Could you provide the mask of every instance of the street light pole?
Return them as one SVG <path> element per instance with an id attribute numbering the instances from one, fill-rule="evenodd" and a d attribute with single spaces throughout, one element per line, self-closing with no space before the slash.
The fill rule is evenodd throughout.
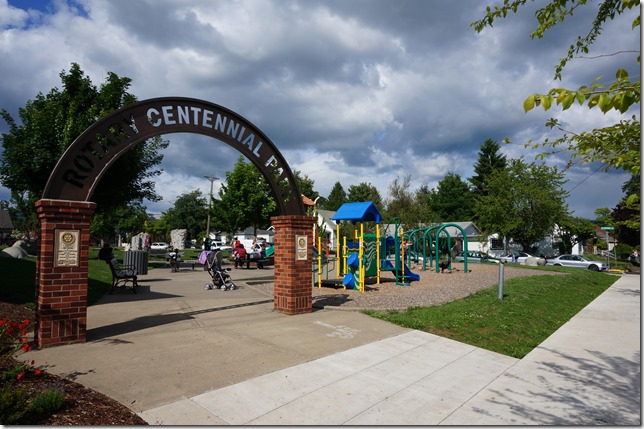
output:
<path id="1" fill-rule="evenodd" d="M 210 215 L 211 209 L 212 196 L 213 188 L 213 184 L 214 180 L 218 180 L 220 178 L 213 176 L 203 176 L 206 178 L 210 180 L 210 189 L 208 203 L 208 211 L 207 222 L 206 237 L 209 242 L 210 238 L 210 223 L 211 219 Z"/>

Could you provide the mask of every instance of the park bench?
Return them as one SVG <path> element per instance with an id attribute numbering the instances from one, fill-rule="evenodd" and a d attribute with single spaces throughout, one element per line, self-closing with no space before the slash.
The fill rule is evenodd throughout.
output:
<path id="1" fill-rule="evenodd" d="M 237 262 L 242 264 L 242 268 L 244 264 L 246 264 L 246 268 L 250 268 L 250 264 L 253 263 L 257 265 L 259 267 L 260 263 L 263 266 L 268 265 L 268 264 L 273 262 L 272 259 L 266 258 L 260 259 L 254 258 L 256 259 L 247 258 L 243 260 Z M 235 259 L 231 257 L 229 260 L 233 265 L 235 263 Z"/>
<path id="2" fill-rule="evenodd" d="M 182 263 L 187 264 L 192 267 L 193 272 L 195 269 L 195 265 L 197 264 L 201 265 L 202 264 L 198 261 L 200 260 L 183 260 L 179 262 Z"/>
<path id="3" fill-rule="evenodd" d="M 133 293 L 136 293 L 136 287 L 138 287 L 137 276 L 137 272 L 135 266 L 131 265 L 119 265 L 118 260 L 115 258 L 107 262 L 110 268 L 112 275 L 112 284 L 109 293 L 110 295 L 116 287 L 128 288 L 127 283 L 132 283 L 129 287 Z"/>

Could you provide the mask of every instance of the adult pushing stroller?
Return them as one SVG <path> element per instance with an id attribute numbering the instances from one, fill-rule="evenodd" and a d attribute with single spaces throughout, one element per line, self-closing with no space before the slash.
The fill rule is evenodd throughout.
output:
<path id="1" fill-rule="evenodd" d="M 228 273 L 231 269 L 230 268 L 222 269 L 223 256 L 220 251 L 214 251 L 207 254 L 205 266 L 210 275 L 211 275 L 212 281 L 204 286 L 206 290 L 216 289 L 220 289 L 223 291 L 230 290 L 234 290 L 236 287 Z"/>

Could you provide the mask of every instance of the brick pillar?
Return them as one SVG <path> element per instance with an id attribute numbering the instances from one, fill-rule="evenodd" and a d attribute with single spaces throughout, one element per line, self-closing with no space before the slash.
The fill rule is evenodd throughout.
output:
<path id="1" fill-rule="evenodd" d="M 90 236 L 89 225 L 97 204 L 90 202 L 41 199 L 35 205 L 39 221 L 39 247 L 36 271 L 36 347 L 41 348 L 76 343 L 86 342 L 88 274 L 88 261 Z"/>
<path id="2" fill-rule="evenodd" d="M 295 215 L 271 217 L 275 232 L 274 240 L 275 246 L 274 289 L 274 310 L 291 315 L 307 313 L 312 312 L 312 262 L 313 230 L 314 218 L 309 216 Z M 298 260 L 296 252 L 296 240 L 297 236 L 307 236 L 306 260 Z"/>

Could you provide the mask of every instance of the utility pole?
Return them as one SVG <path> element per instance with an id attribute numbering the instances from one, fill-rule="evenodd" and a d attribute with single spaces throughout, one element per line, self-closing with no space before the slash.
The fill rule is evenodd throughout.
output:
<path id="1" fill-rule="evenodd" d="M 207 222 L 206 237 L 209 243 L 210 237 L 210 225 L 211 217 L 210 217 L 212 197 L 213 188 L 213 184 L 214 180 L 219 180 L 219 178 L 214 176 L 203 176 L 206 178 L 210 180 L 210 189 L 208 201 L 208 211 Z"/>

